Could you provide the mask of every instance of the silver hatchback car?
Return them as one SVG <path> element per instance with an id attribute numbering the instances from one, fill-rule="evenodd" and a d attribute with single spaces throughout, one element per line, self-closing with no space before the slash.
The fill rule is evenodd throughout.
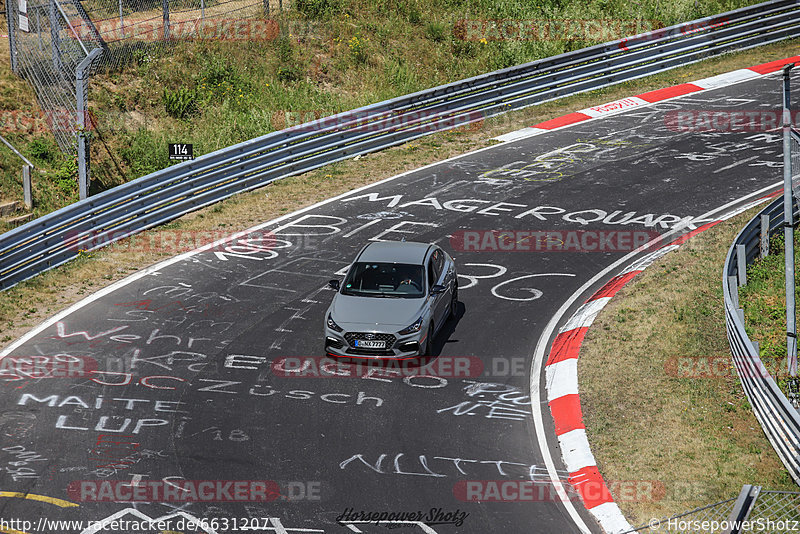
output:
<path id="1" fill-rule="evenodd" d="M 327 355 L 346 358 L 370 358 L 405 359 L 430 355 L 434 336 L 456 311 L 458 300 L 457 272 L 454 261 L 445 251 L 433 244 L 410 242 L 373 242 L 362 248 L 346 275 L 343 284 L 338 280 L 330 280 L 329 287 L 338 290 L 325 316 L 324 327 L 325 349 Z"/>

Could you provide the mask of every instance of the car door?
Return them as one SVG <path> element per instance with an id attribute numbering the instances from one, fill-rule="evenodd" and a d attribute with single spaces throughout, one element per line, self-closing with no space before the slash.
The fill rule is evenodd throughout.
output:
<path id="1" fill-rule="evenodd" d="M 444 277 L 442 272 L 444 265 L 444 259 L 442 251 L 436 247 L 429 258 L 428 263 L 429 292 L 434 285 L 445 285 Z M 447 314 L 449 303 L 449 292 L 446 291 L 437 295 L 431 295 L 431 303 L 435 326 L 437 331 L 442 324 Z"/>

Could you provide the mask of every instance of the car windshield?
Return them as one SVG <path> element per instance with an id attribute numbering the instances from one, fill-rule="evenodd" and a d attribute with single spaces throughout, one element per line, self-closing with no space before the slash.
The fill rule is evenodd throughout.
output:
<path id="1" fill-rule="evenodd" d="M 423 266 L 411 264 L 363 262 L 357 262 L 351 268 L 345 281 L 342 293 L 346 295 L 395 298 L 422 298 L 425 294 L 423 288 Z"/>

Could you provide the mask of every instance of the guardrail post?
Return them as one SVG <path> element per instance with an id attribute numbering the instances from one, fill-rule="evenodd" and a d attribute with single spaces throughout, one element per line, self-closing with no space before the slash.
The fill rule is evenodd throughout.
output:
<path id="1" fill-rule="evenodd" d="M 728 276 L 728 284 L 732 299 L 734 305 L 738 308 L 739 304 L 738 285 L 737 276 Z"/>
<path id="2" fill-rule="evenodd" d="M 754 350 L 756 354 L 760 356 L 760 345 L 758 341 L 752 341 L 752 345 Z"/>
<path id="3" fill-rule="evenodd" d="M 740 287 L 747 285 L 746 262 L 746 252 L 745 245 L 741 244 L 736 245 L 737 261 L 737 270 L 738 284 Z"/>
<path id="4" fill-rule="evenodd" d="M 770 217 L 766 214 L 762 214 L 760 218 L 761 223 L 760 232 L 760 253 L 762 258 L 766 257 L 769 253 L 769 229 Z"/>
<path id="5" fill-rule="evenodd" d="M 742 308 L 738 308 L 737 310 L 737 314 L 741 322 L 744 324 L 744 312 Z"/>
<path id="6" fill-rule="evenodd" d="M 759 495 L 761 488 L 760 486 L 744 485 L 740 493 L 726 522 L 727 527 L 721 534 L 739 534 L 742 529 L 742 523 L 746 521 L 754 507 Z"/>
<path id="7" fill-rule="evenodd" d="M 795 301 L 795 270 L 794 247 L 794 220 L 792 194 L 791 124 L 790 89 L 790 72 L 795 63 L 790 63 L 783 68 L 783 119 L 782 130 L 783 136 L 784 216 L 785 258 L 786 328 L 787 350 L 787 366 L 790 377 L 797 377 L 796 312 Z"/>
<path id="8" fill-rule="evenodd" d="M 33 207 L 32 193 L 31 182 L 31 165 L 24 165 L 22 169 L 23 175 L 23 188 L 24 202 L 28 210 Z"/>

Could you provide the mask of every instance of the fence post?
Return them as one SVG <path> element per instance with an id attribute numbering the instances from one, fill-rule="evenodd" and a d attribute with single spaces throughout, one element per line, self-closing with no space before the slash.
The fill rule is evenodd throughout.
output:
<path id="1" fill-rule="evenodd" d="M 31 178 L 31 166 L 26 164 L 22 167 L 23 175 L 23 188 L 24 202 L 28 210 L 32 209 L 33 205 L 32 195 Z"/>
<path id="2" fill-rule="evenodd" d="M 123 7 L 122 0 L 118 0 L 118 6 L 120 25 L 120 34 L 124 39 L 124 28 Z"/>
<path id="3" fill-rule="evenodd" d="M 51 49 L 53 65 L 54 70 L 59 74 L 63 74 L 63 64 L 60 55 L 60 26 L 58 9 L 56 3 L 59 0 L 49 0 L 48 4 L 49 10 L 48 9 L 51 40 Z"/>
<path id="4" fill-rule="evenodd" d="M 7 0 L 6 5 L 6 13 L 8 33 L 9 43 L 10 60 L 12 72 L 16 74 L 19 74 L 17 63 L 17 45 L 16 22 L 15 18 L 17 17 L 17 0 Z"/>
<path id="5" fill-rule="evenodd" d="M 784 207 L 785 266 L 786 318 L 787 366 L 790 377 L 797 377 L 797 360 L 795 290 L 794 247 L 794 225 L 792 191 L 791 147 L 790 71 L 795 65 L 792 63 L 785 66 L 783 70 L 783 143 Z"/>
<path id="6" fill-rule="evenodd" d="M 162 0 L 163 18 L 163 40 L 169 40 L 170 36 L 169 8 L 169 0 Z"/>
<path id="7" fill-rule="evenodd" d="M 760 218 L 760 253 L 762 258 L 766 257 L 769 253 L 769 230 L 770 216 L 766 214 L 762 214 Z"/>
<path id="8" fill-rule="evenodd" d="M 82 200 L 88 197 L 90 179 L 89 172 L 89 140 L 86 134 L 86 128 L 88 76 L 88 71 L 92 63 L 102 52 L 103 48 L 95 48 L 79 63 L 76 69 L 76 100 L 77 118 L 76 125 L 77 133 L 79 198 Z"/>
<path id="9" fill-rule="evenodd" d="M 761 488 L 760 486 L 746 485 L 743 487 L 726 522 L 727 527 L 721 534 L 739 534 L 742 529 L 742 525 L 748 518 L 758 498 Z"/>

